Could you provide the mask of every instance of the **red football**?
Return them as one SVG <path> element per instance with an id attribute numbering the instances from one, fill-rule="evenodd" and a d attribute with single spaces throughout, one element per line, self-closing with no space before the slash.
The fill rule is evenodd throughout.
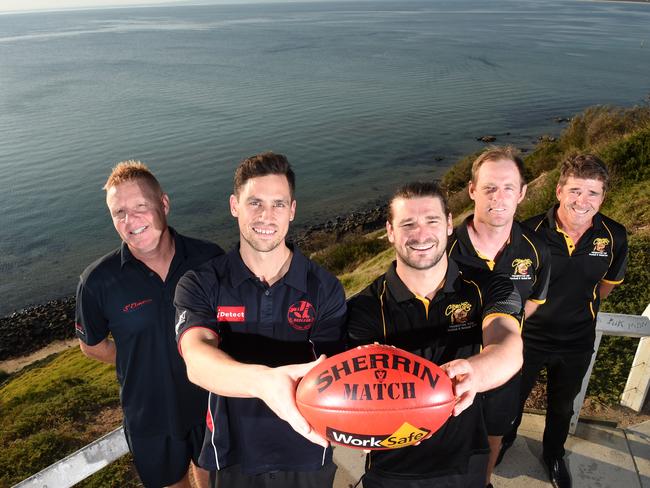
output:
<path id="1" fill-rule="evenodd" d="M 415 444 L 430 436 L 447 421 L 455 403 L 451 380 L 441 368 L 429 361 L 416 355 L 394 347 L 375 344 L 355 348 L 327 359 L 308 372 L 298 385 L 296 396 L 297 408 L 315 430 L 332 442 L 354 448 L 365 449 L 391 449 Z"/>

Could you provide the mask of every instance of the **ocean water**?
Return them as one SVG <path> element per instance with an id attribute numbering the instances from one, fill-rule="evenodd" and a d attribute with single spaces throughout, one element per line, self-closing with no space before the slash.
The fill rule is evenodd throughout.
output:
<path id="1" fill-rule="evenodd" d="M 650 91 L 650 5 L 618 2 L 466 0 L 413 1 L 402 0 L 218 6 L 159 7 L 0 15 L 0 314 L 74 292 L 79 274 L 87 264 L 119 244 L 106 211 L 102 186 L 113 164 L 123 159 L 138 158 L 150 165 L 173 200 L 170 222 L 181 231 L 229 245 L 236 240 L 235 224 L 226 208 L 234 167 L 244 157 L 268 149 L 286 154 L 297 171 L 298 227 L 324 220 L 384 198 L 399 183 L 414 178 L 437 177 L 459 157 L 482 147 L 476 136 L 495 134 L 500 142 L 529 148 L 539 134 L 560 132 L 555 116 L 569 116 L 592 104 L 640 104 Z"/>

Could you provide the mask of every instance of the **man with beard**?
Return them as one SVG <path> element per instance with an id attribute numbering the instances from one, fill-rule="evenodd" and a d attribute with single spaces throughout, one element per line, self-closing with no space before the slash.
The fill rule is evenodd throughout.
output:
<path id="1" fill-rule="evenodd" d="M 332 486 L 335 470 L 328 442 L 314 431 L 300 414 L 295 403 L 295 390 L 298 380 L 323 358 L 318 355 L 339 352 L 343 347 L 346 304 L 343 289 L 337 279 L 301 254 L 297 247 L 287 244 L 285 239 L 296 208 L 294 196 L 295 176 L 285 156 L 272 153 L 263 153 L 244 160 L 236 170 L 230 204 L 231 213 L 238 220 L 240 239 L 238 248 L 185 275 L 179 283 L 176 293 L 177 322 L 176 329 L 178 345 L 187 365 L 190 380 L 210 391 L 207 431 L 200 461 L 203 467 L 216 471 L 211 481 L 220 487 L 321 488 Z"/>
<path id="2" fill-rule="evenodd" d="M 468 272 L 474 267 L 508 276 L 521 296 L 525 311 L 525 317 L 530 317 L 539 305 L 545 302 L 550 272 L 550 256 L 547 245 L 532 231 L 513 220 L 517 207 L 526 194 L 523 161 L 513 147 L 492 147 L 485 150 L 473 163 L 469 185 L 469 194 L 474 203 L 474 213 L 466 218 L 456 229 L 450 244 L 449 257 L 455 260 L 463 271 Z M 490 456 L 486 480 L 487 487 L 491 488 L 491 475 L 501 448 L 502 436 L 510 431 L 519 412 L 520 372 L 503 385 L 483 394 L 483 407 L 490 446 Z"/>
<path id="3" fill-rule="evenodd" d="M 372 452 L 367 456 L 363 488 L 419 488 L 432 487 L 484 488 L 488 444 L 478 393 L 500 386 L 518 371 L 522 364 L 521 341 L 518 330 L 521 307 L 521 300 L 510 280 L 501 276 L 477 271 L 469 281 L 462 275 L 454 261 L 448 259 L 446 254 L 447 240 L 452 231 L 452 220 L 444 197 L 435 184 L 416 182 L 399 188 L 390 201 L 386 226 L 388 238 L 395 248 L 396 258 L 387 271 L 359 294 L 351 299 L 348 305 L 348 329 L 352 346 L 378 342 L 402 348 L 441 365 L 452 380 L 457 401 L 452 416 L 440 430 L 418 445 L 392 450 Z"/>
<path id="4" fill-rule="evenodd" d="M 138 473 L 145 487 L 159 488 L 163 486 L 190 488 L 189 473 L 190 459 L 197 463 L 202 443 L 207 393 L 189 382 L 183 362 L 177 351 L 174 339 L 174 319 L 173 296 L 177 281 L 188 270 L 224 252 L 215 244 L 182 236 L 166 224 L 171 202 L 157 180 L 145 165 L 137 161 L 124 161 L 114 168 L 105 185 L 107 205 L 115 228 L 123 242 L 121 247 L 93 263 L 83 272 L 77 289 L 76 312 L 76 331 L 82 351 L 89 357 L 115 365 L 121 389 L 120 395 L 124 416 L 124 431 Z M 197 468 L 194 472 L 198 487 L 207 487 L 208 473 Z"/>
<path id="5" fill-rule="evenodd" d="M 543 443 L 543 459 L 553 486 L 557 488 L 571 488 L 572 481 L 564 460 L 565 451 L 564 447 L 573 413 L 573 403 L 580 390 L 593 353 L 596 319 L 600 303 L 623 279 L 627 262 L 628 248 L 625 228 L 599 212 L 609 183 L 608 169 L 600 159 L 592 155 L 579 155 L 568 158 L 561 166 L 556 195 L 559 203 L 544 213 L 527 220 L 525 224 L 546 241 L 550 250 L 552 263 L 548 299 L 526 323 L 523 331 L 524 351 L 520 404 L 521 411 L 541 369 L 547 368 L 547 409 Z M 504 438 L 504 449 L 513 443 L 519 422 Z"/>

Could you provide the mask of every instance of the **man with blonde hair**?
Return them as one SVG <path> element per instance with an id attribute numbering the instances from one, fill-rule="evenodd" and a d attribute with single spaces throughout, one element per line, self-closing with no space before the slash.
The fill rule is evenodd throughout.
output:
<path id="1" fill-rule="evenodd" d="M 146 487 L 158 488 L 162 487 L 189 488 L 189 461 L 194 460 L 196 486 L 206 487 L 208 472 L 196 468 L 203 438 L 208 394 L 188 381 L 184 364 L 175 347 L 173 297 L 177 282 L 186 271 L 223 252 L 216 244 L 183 236 L 166 224 L 171 202 L 155 177 L 145 165 L 137 161 L 123 161 L 114 168 L 105 185 L 106 201 L 115 228 L 122 241 L 122 246 L 93 263 L 82 273 L 77 291 L 76 332 L 82 350 L 87 356 L 116 366 L 124 418 L 125 435 L 139 476 Z"/>
<path id="2" fill-rule="evenodd" d="M 550 273 L 550 254 L 544 241 L 514 220 L 517 205 L 523 200 L 527 188 L 524 177 L 523 161 L 515 148 L 509 146 L 501 147 L 495 146 L 487 149 L 474 161 L 469 186 L 469 194 L 474 203 L 474 213 L 466 218 L 455 230 L 455 236 L 450 241 L 449 255 L 467 272 L 473 267 L 508 276 L 521 296 L 526 317 L 531 316 L 539 305 L 545 301 Z M 490 447 L 490 455 L 485 486 L 491 487 L 490 478 L 501 448 L 502 438 L 512 427 L 518 414 L 520 381 L 521 376 L 518 371 L 507 383 L 483 394 L 483 409 Z"/>

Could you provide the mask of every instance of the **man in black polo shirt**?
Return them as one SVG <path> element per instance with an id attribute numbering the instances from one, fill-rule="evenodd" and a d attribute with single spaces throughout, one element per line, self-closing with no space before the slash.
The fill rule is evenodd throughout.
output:
<path id="1" fill-rule="evenodd" d="M 525 311 L 525 317 L 530 317 L 539 305 L 545 302 L 550 272 L 550 253 L 545 243 L 531 231 L 513 220 L 518 204 L 524 199 L 526 187 L 523 171 L 523 161 L 515 149 L 511 147 L 492 147 L 487 149 L 474 161 L 469 186 L 469 194 L 474 203 L 474 213 L 455 229 L 455 234 L 450 241 L 449 256 L 458 263 L 462 270 L 467 271 L 467 266 L 479 268 L 508 276 L 521 296 Z M 483 406 L 490 446 L 490 455 L 486 485 L 491 488 L 490 478 L 501 448 L 502 436 L 509 432 L 519 412 L 520 382 L 521 377 L 518 373 L 504 385 L 483 394 Z"/>
<path id="2" fill-rule="evenodd" d="M 188 381 L 183 361 L 175 348 L 173 295 L 178 280 L 186 271 L 224 252 L 214 244 L 182 236 L 167 226 L 166 217 L 169 211 L 169 199 L 154 176 L 144 164 L 136 161 L 125 161 L 116 166 L 105 184 L 106 200 L 115 228 L 123 242 L 121 247 L 91 264 L 82 274 L 77 290 L 76 331 L 82 351 L 89 357 L 115 365 L 120 386 L 126 436 L 139 476 L 146 487 L 158 488 L 165 486 L 189 488 L 189 467 L 191 458 L 197 464 L 205 425 L 207 393 Z M 195 479 L 200 487 L 207 486 L 208 472 L 195 468 Z"/>
<path id="3" fill-rule="evenodd" d="M 180 280 L 176 293 L 177 322 L 176 327 L 178 346 L 186 362 L 190 379 L 210 391 L 208 423 L 200 466 L 217 471 L 211 479 L 218 487 L 321 488 L 332 486 L 336 468 L 332 462 L 332 453 L 326 440 L 315 432 L 297 410 L 295 396 L 296 382 L 320 360 L 319 354 L 331 354 L 342 350 L 346 307 L 343 289 L 337 279 L 302 255 L 298 249 L 284 242 L 297 205 L 294 198 L 295 177 L 285 156 L 272 153 L 265 153 L 245 159 L 236 170 L 230 204 L 231 214 L 237 218 L 240 232 L 239 247 L 187 274 Z"/>
<path id="4" fill-rule="evenodd" d="M 571 479 L 563 458 L 565 453 L 564 447 L 573 413 L 573 402 L 579 391 L 593 353 L 596 318 L 600 303 L 623 278 L 627 261 L 627 244 L 626 231 L 623 226 L 599 213 L 609 181 L 608 170 L 601 160 L 591 155 L 580 155 L 568 159 L 562 164 L 556 194 L 559 203 L 547 212 L 527 220 L 525 224 L 546 240 L 550 249 L 552 262 L 548 299 L 526 323 L 523 334 L 524 344 L 524 360 L 521 391 L 521 409 L 534 384 L 539 371 L 545 367 L 547 371 L 547 412 L 543 443 L 543 458 L 554 486 L 564 488 L 571 487 Z M 504 444 L 513 442 L 517 426 L 504 440 Z"/>
<path id="5" fill-rule="evenodd" d="M 373 452 L 367 457 L 363 488 L 407 488 L 443 487 L 448 488 L 484 488 L 489 448 L 478 393 L 502 385 L 519 370 L 522 362 L 521 343 L 518 327 L 522 305 L 519 296 L 509 279 L 497 274 L 476 270 L 470 280 L 461 274 L 455 262 L 446 257 L 447 240 L 452 231 L 452 223 L 445 199 L 433 183 L 413 183 L 400 188 L 391 199 L 387 224 L 388 238 L 395 248 L 397 258 L 387 271 L 348 303 L 348 331 L 353 345 L 381 342 L 407 350 L 441 365 L 452 379 L 458 401 L 448 422 L 430 438 L 413 447 Z"/>

